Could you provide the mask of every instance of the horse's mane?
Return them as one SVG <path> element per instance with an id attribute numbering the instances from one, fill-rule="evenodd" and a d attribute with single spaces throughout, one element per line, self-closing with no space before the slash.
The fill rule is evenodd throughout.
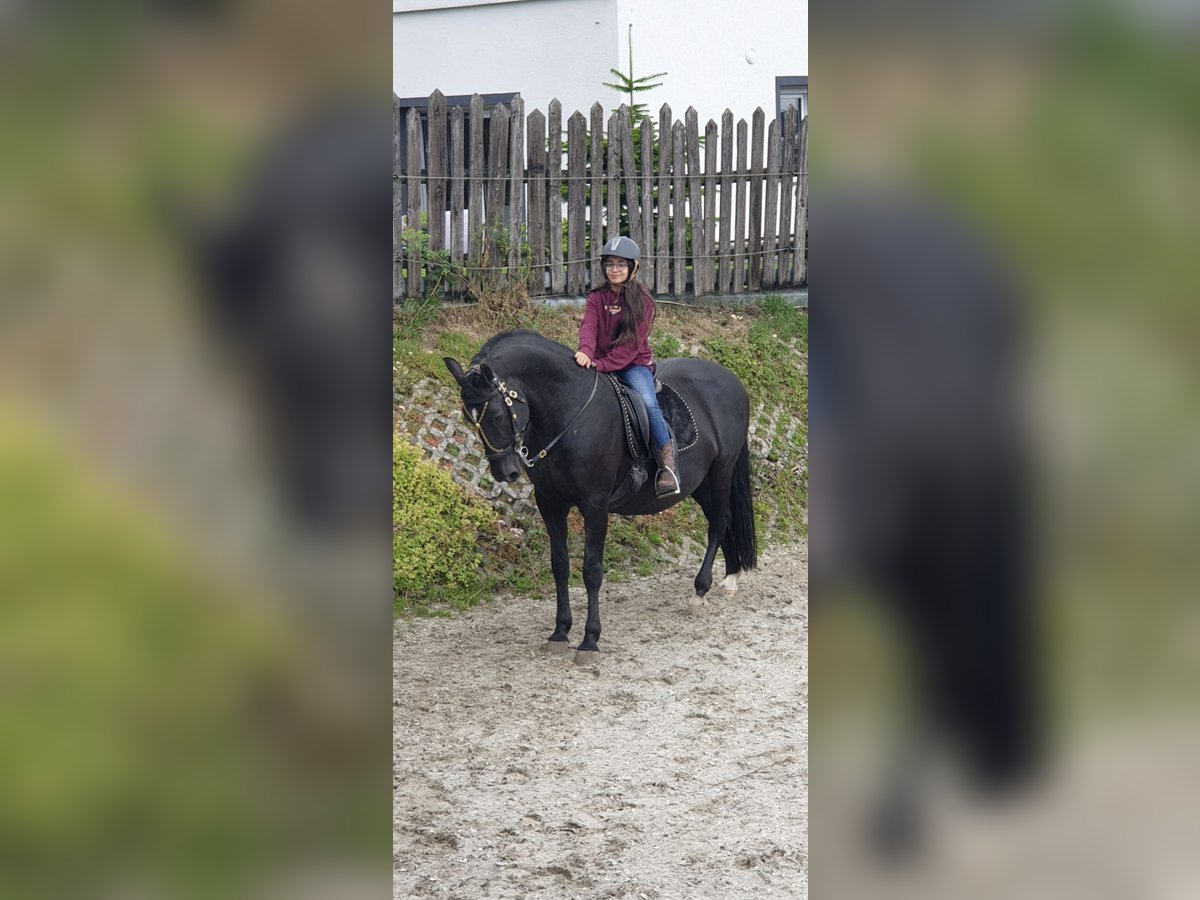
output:
<path id="1" fill-rule="evenodd" d="M 511 344 L 519 345 L 522 349 L 539 350 L 569 357 L 573 356 L 573 352 L 563 344 L 545 337 L 536 331 L 525 329 L 513 329 L 496 334 L 485 343 L 472 359 L 472 365 L 486 361 Z"/>

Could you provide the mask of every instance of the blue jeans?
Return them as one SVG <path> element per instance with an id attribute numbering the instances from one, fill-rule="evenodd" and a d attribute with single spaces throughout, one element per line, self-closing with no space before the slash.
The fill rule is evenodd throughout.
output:
<path id="1" fill-rule="evenodd" d="M 642 399 L 647 409 L 650 431 L 656 448 L 661 449 L 669 439 L 669 431 L 657 402 L 654 386 L 654 376 L 648 367 L 637 365 L 631 365 L 615 374 L 624 384 L 634 390 Z"/>

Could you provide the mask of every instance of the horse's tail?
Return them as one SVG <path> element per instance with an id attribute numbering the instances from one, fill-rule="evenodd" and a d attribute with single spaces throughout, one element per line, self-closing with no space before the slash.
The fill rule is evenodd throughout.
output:
<path id="1" fill-rule="evenodd" d="M 726 560 L 730 571 L 745 571 L 755 568 L 757 561 L 756 532 L 751 481 L 749 447 L 748 442 L 743 446 L 735 464 L 731 488 L 730 507 L 730 517 L 727 533 L 736 560 Z"/>

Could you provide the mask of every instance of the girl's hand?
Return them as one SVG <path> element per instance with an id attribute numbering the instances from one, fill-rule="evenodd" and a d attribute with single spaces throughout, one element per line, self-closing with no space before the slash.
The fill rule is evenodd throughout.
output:
<path id="1" fill-rule="evenodd" d="M 593 367 L 594 363 L 586 354 L 579 350 L 575 355 L 575 360 L 578 365 L 585 368 L 589 368 Z"/>

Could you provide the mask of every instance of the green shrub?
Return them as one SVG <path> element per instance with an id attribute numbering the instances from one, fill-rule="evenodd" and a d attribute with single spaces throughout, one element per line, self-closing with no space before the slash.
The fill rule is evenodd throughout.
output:
<path id="1" fill-rule="evenodd" d="M 425 611 L 432 603 L 447 603 L 461 607 L 469 606 L 485 586 L 480 570 L 483 559 L 478 545 L 481 534 L 494 533 L 497 523 L 496 514 L 481 501 L 468 495 L 441 469 L 424 459 L 420 450 L 401 437 L 395 436 L 393 453 L 393 553 L 394 605 L 397 611 Z"/>

